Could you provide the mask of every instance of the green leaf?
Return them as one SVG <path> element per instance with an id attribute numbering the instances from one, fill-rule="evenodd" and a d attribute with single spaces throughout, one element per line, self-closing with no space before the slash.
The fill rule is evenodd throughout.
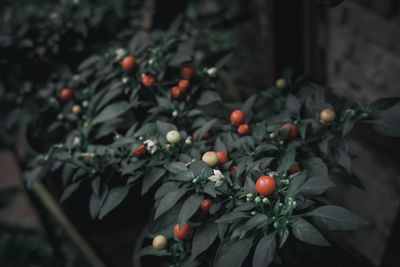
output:
<path id="1" fill-rule="evenodd" d="M 351 158 L 349 154 L 343 147 L 337 146 L 335 148 L 335 153 L 334 155 L 337 162 L 341 167 L 343 167 L 346 172 L 350 174 L 351 172 Z"/>
<path id="2" fill-rule="evenodd" d="M 189 164 L 189 168 L 191 172 L 192 171 L 195 176 L 200 176 L 209 177 L 214 174 L 213 173 L 212 169 L 204 162 L 201 160 L 195 160 Z"/>
<path id="3" fill-rule="evenodd" d="M 139 254 L 141 257 L 144 256 L 167 256 L 171 254 L 166 250 L 157 250 L 152 247 L 153 246 L 148 246 L 143 248 L 142 248 L 139 253 Z"/>
<path id="4" fill-rule="evenodd" d="M 332 205 L 325 205 L 302 215 L 305 216 L 309 216 L 316 217 L 327 229 L 332 230 L 353 230 L 363 225 L 365 225 L 368 223 L 366 221 L 347 209 L 338 206 Z"/>
<path id="5" fill-rule="evenodd" d="M 165 122 L 161 121 L 157 121 L 156 123 L 158 131 L 163 135 L 166 135 L 169 131 L 176 130 L 177 130 L 176 126 L 172 124 Z"/>
<path id="6" fill-rule="evenodd" d="M 160 200 L 160 201 L 159 205 L 156 210 L 155 215 L 155 219 L 156 219 L 173 207 L 178 201 L 187 191 L 187 189 L 186 188 L 182 188 L 168 193 Z"/>
<path id="7" fill-rule="evenodd" d="M 329 179 L 328 169 L 326 165 L 321 158 L 318 157 L 314 157 L 309 159 L 305 162 L 305 165 L 307 172 L 310 177 L 319 177 L 325 179 Z"/>
<path id="8" fill-rule="evenodd" d="M 303 172 L 295 174 L 292 179 L 289 185 L 287 190 L 287 194 L 290 196 L 295 196 L 301 189 L 301 187 L 305 181 L 307 176 L 306 172 L 303 171 Z"/>
<path id="9" fill-rule="evenodd" d="M 273 260 L 276 248 L 276 244 L 275 233 L 273 233 L 268 235 L 261 238 L 256 247 L 255 250 L 253 257 L 252 266 L 255 267 L 266 267 L 270 265 L 270 264 Z"/>
<path id="10" fill-rule="evenodd" d="M 305 195 L 319 195 L 323 193 L 328 189 L 334 185 L 330 180 L 316 177 L 312 177 L 305 181 L 305 183 L 300 187 L 300 192 Z"/>
<path id="11" fill-rule="evenodd" d="M 211 181 L 207 183 L 204 187 L 204 192 L 208 194 L 209 195 L 214 198 L 216 197 L 216 194 L 215 183 Z"/>
<path id="12" fill-rule="evenodd" d="M 221 137 L 216 137 L 214 147 L 214 151 L 221 152 L 225 152 L 226 154 L 227 150 L 227 149 L 225 145 L 220 138 Z"/>
<path id="13" fill-rule="evenodd" d="M 286 107 L 288 111 L 294 114 L 299 114 L 301 106 L 301 104 L 299 100 L 293 94 L 289 94 L 286 99 Z"/>
<path id="14" fill-rule="evenodd" d="M 218 235 L 218 228 L 217 224 L 213 223 L 206 223 L 197 229 L 194 235 L 192 244 L 191 257 L 193 259 L 195 258 L 210 247 L 215 240 Z"/>
<path id="15" fill-rule="evenodd" d="M 311 224 L 305 220 L 299 217 L 294 217 L 292 223 L 292 231 L 296 238 L 304 242 L 315 245 L 324 246 L 330 246 L 329 242 L 325 239 L 319 231 Z"/>
<path id="16" fill-rule="evenodd" d="M 393 106 L 399 102 L 400 102 L 400 97 L 383 97 L 385 98 L 380 98 L 374 101 L 369 105 L 369 109 L 373 111 L 380 111 L 388 109 Z"/>
<path id="17" fill-rule="evenodd" d="M 195 139 L 199 140 L 203 138 L 206 133 L 210 130 L 213 125 L 217 120 L 218 119 L 214 119 L 212 120 L 207 122 L 201 127 L 194 132 Z"/>
<path id="18" fill-rule="evenodd" d="M 128 102 L 124 101 L 122 101 L 111 104 L 103 109 L 97 116 L 92 119 L 91 125 L 95 125 L 115 118 L 123 114 L 128 111 L 131 107 L 131 106 Z"/>
<path id="19" fill-rule="evenodd" d="M 68 198 L 78 189 L 80 185 L 83 180 L 80 180 L 76 182 L 71 184 L 65 188 L 63 193 L 60 199 L 61 202 L 65 201 Z"/>
<path id="20" fill-rule="evenodd" d="M 226 214 L 222 216 L 214 222 L 218 223 L 231 222 L 237 219 L 243 218 L 247 218 L 250 217 L 247 213 L 243 212 L 239 212 L 235 211 L 236 212 L 233 212 Z"/>
<path id="21" fill-rule="evenodd" d="M 99 215 L 99 219 L 101 219 L 110 212 L 118 206 L 125 198 L 128 194 L 131 187 L 125 186 L 122 187 L 117 187 L 109 191 L 101 208 L 100 207 Z"/>
<path id="22" fill-rule="evenodd" d="M 373 121 L 364 121 L 364 123 L 370 123 L 375 131 L 384 136 L 393 137 L 400 137 L 400 119 L 398 118 L 383 118 Z"/>
<path id="23" fill-rule="evenodd" d="M 166 172 L 167 171 L 163 168 L 158 167 L 154 167 L 150 169 L 143 179 L 143 182 L 141 194 L 143 195 L 148 192 L 148 191 Z"/>
<path id="24" fill-rule="evenodd" d="M 205 197 L 199 194 L 193 194 L 186 199 L 180 211 L 178 218 L 180 223 L 182 224 L 187 222 L 193 215 L 198 209 L 201 203 L 204 198 Z"/>
<path id="25" fill-rule="evenodd" d="M 222 242 L 218 248 L 214 260 L 214 267 L 240 267 L 248 255 L 253 243 L 253 238 L 245 238 L 247 239 L 235 240 L 231 240 Z"/>
<path id="26" fill-rule="evenodd" d="M 213 91 L 207 90 L 209 91 L 204 91 L 201 95 L 197 102 L 197 105 L 202 106 L 204 106 L 217 101 L 221 101 L 221 98 L 217 91 Z"/>
<path id="27" fill-rule="evenodd" d="M 247 99 L 242 106 L 241 110 L 245 113 L 243 114 L 252 114 L 252 109 L 256 100 L 257 100 L 257 95 L 253 95 Z"/>
<path id="28" fill-rule="evenodd" d="M 242 237 L 249 231 L 253 230 L 255 228 L 259 228 L 267 225 L 268 223 L 268 217 L 264 214 L 259 213 L 249 219 L 245 224 L 241 225 L 234 230 L 232 234 L 231 238 Z"/>

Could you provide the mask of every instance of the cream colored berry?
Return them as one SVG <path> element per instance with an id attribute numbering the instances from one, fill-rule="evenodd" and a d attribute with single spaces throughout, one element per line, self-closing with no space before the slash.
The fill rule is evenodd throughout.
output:
<path id="1" fill-rule="evenodd" d="M 335 112 L 334 110 L 330 108 L 325 108 L 327 109 L 323 109 L 320 113 L 320 122 L 323 124 L 327 124 L 331 123 L 335 120 L 336 116 Z"/>
<path id="2" fill-rule="evenodd" d="M 216 153 L 217 152 L 211 151 L 207 151 L 209 152 L 204 153 L 202 157 L 202 161 L 203 161 L 210 167 L 211 167 L 215 166 L 218 162 L 218 157 Z"/>
<path id="3" fill-rule="evenodd" d="M 279 79 L 277 79 L 276 82 L 276 86 L 277 88 L 281 89 L 287 86 L 287 83 L 285 79 L 281 78 Z"/>
<path id="4" fill-rule="evenodd" d="M 76 104 L 76 106 L 75 104 L 72 108 L 72 111 L 73 113 L 78 114 L 80 113 L 82 109 L 81 110 L 81 106 Z"/>
<path id="5" fill-rule="evenodd" d="M 167 141 L 172 144 L 178 143 L 181 139 L 181 136 L 179 132 L 175 130 L 171 130 L 173 131 L 169 131 L 166 136 Z"/>
<path id="6" fill-rule="evenodd" d="M 167 245 L 167 241 L 166 237 L 162 235 L 157 235 L 159 236 L 154 237 L 152 244 L 153 248 L 157 250 L 161 250 L 165 249 Z"/>

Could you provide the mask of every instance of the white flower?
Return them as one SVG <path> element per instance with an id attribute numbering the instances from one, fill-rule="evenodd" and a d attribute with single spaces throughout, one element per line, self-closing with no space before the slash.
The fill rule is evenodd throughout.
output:
<path id="1" fill-rule="evenodd" d="M 189 145 L 192 144 L 192 139 L 190 136 L 185 139 L 185 144 Z"/>
<path id="2" fill-rule="evenodd" d="M 148 139 L 144 141 L 144 144 L 146 144 L 147 151 L 151 154 L 154 154 L 157 150 L 158 149 L 154 141 L 149 139 Z"/>
<path id="3" fill-rule="evenodd" d="M 217 75 L 218 69 L 215 67 L 213 67 L 207 70 L 208 75 L 212 76 L 210 77 L 215 77 Z"/>
<path id="4" fill-rule="evenodd" d="M 213 169 L 213 172 L 214 174 L 207 178 L 210 180 L 214 182 L 215 182 L 215 187 L 221 186 L 222 185 L 224 176 L 223 175 L 221 171 L 219 170 Z"/>
<path id="5" fill-rule="evenodd" d="M 122 48 L 119 48 L 115 50 L 115 59 L 116 61 L 120 61 L 126 54 L 126 50 Z"/>

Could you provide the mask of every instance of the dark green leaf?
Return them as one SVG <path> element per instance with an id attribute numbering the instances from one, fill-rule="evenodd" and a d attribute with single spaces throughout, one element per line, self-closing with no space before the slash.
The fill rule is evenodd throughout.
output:
<path id="1" fill-rule="evenodd" d="M 302 194 L 307 195 L 319 195 L 323 193 L 328 189 L 334 185 L 330 180 L 322 178 L 315 177 L 311 177 L 301 186 L 300 191 Z"/>
<path id="2" fill-rule="evenodd" d="M 221 243 L 216 253 L 214 260 L 214 267 L 238 267 L 242 266 L 243 261 L 245 260 L 252 246 L 253 238 L 248 238 L 240 240 L 233 240 L 225 241 Z"/>
<path id="3" fill-rule="evenodd" d="M 202 195 L 198 194 L 193 194 L 186 199 L 180 211 L 178 218 L 180 223 L 182 224 L 187 222 L 191 217 L 198 209 L 201 203 L 204 198 Z"/>
<path id="4" fill-rule="evenodd" d="M 80 181 L 71 184 L 65 188 L 61 197 L 60 200 L 62 202 L 66 200 L 68 198 L 78 189 L 80 185 L 83 180 L 78 180 Z"/>
<path id="5" fill-rule="evenodd" d="M 396 104 L 400 101 L 400 97 L 383 97 L 385 98 L 380 98 L 372 102 L 369 106 L 370 110 L 375 111 L 380 111 L 388 109 Z"/>
<path id="6" fill-rule="evenodd" d="M 143 184 L 141 194 L 144 195 L 151 187 L 152 186 L 166 173 L 166 170 L 163 168 L 158 167 L 154 167 L 150 169 L 143 179 Z"/>
<path id="7" fill-rule="evenodd" d="M 276 244 L 275 233 L 273 233 L 268 235 L 261 238 L 256 247 L 253 257 L 252 266 L 255 267 L 266 267 L 270 265 L 270 264 L 273 260 L 276 248 Z"/>
<path id="8" fill-rule="evenodd" d="M 299 217 L 295 217 L 294 219 L 293 217 L 292 228 L 293 234 L 294 234 L 296 238 L 304 242 L 315 245 L 324 246 L 330 246 L 329 242 L 325 239 L 322 235 L 315 227 L 305 220 Z"/>
<path id="9" fill-rule="evenodd" d="M 99 212 L 99 219 L 101 219 L 110 212 L 118 206 L 125 198 L 128 194 L 131 187 L 125 186 L 121 187 L 118 187 L 113 189 L 109 191 L 103 205 L 102 206 Z"/>
<path id="10" fill-rule="evenodd" d="M 207 105 L 214 102 L 219 101 L 221 101 L 221 98 L 217 91 L 204 91 L 201 95 L 197 102 L 197 105 L 202 106 Z"/>
<path id="11" fill-rule="evenodd" d="M 156 210 L 155 216 L 155 220 L 156 219 L 173 207 L 178 201 L 187 191 L 187 189 L 183 188 L 167 193 L 160 201 L 159 205 Z"/>
<path id="12" fill-rule="evenodd" d="M 214 222 L 218 223 L 231 222 L 237 219 L 244 218 L 246 218 L 250 217 L 247 213 L 243 212 L 233 212 L 226 214 L 222 216 Z"/>
<path id="13" fill-rule="evenodd" d="M 217 224 L 213 223 L 206 223 L 197 229 L 194 235 L 192 244 L 191 257 L 193 259 L 195 258 L 210 247 L 213 242 L 214 242 L 218 235 L 218 228 Z"/>
<path id="14" fill-rule="evenodd" d="M 95 125 L 115 118 L 123 114 L 128 111 L 131 107 L 131 106 L 128 102 L 124 101 L 120 101 L 109 105 L 102 110 L 97 116 L 92 119 L 91 125 Z"/>
<path id="15" fill-rule="evenodd" d="M 327 205 L 318 208 L 303 215 L 306 216 L 310 216 L 315 217 L 326 227 L 330 230 L 353 230 L 363 225 L 365 225 L 368 223 L 366 221 L 347 209 L 338 206 L 332 205 Z"/>

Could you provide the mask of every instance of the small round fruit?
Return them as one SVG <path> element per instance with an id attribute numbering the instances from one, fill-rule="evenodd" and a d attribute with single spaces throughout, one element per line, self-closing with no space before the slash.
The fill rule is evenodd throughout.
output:
<path id="1" fill-rule="evenodd" d="M 159 235 L 153 238 L 153 240 L 152 245 L 154 249 L 158 250 L 162 250 L 166 248 L 167 244 L 167 240 L 165 236 L 163 235 Z"/>
<path id="2" fill-rule="evenodd" d="M 141 144 L 132 151 L 131 155 L 134 157 L 140 158 L 144 158 L 147 154 L 147 152 L 146 145 L 142 144 Z"/>
<path id="3" fill-rule="evenodd" d="M 213 151 L 207 151 L 209 152 L 204 153 L 202 157 L 202 161 L 203 161 L 210 167 L 214 167 L 218 162 L 218 158 L 217 154 Z"/>
<path id="4" fill-rule="evenodd" d="M 181 136 L 179 132 L 175 130 L 173 130 L 169 131 L 166 135 L 166 138 L 169 143 L 173 144 L 177 143 L 181 140 Z"/>
<path id="5" fill-rule="evenodd" d="M 180 80 L 178 84 L 178 87 L 182 90 L 180 91 L 184 92 L 190 87 L 190 83 L 189 80 L 183 79 L 185 80 Z"/>
<path id="6" fill-rule="evenodd" d="M 271 195 L 275 192 L 276 188 L 276 182 L 274 178 L 270 176 L 263 176 L 259 177 L 256 183 L 256 190 L 261 196 L 266 197 Z"/>
<path id="7" fill-rule="evenodd" d="M 230 118 L 231 123 L 235 125 L 239 125 L 243 123 L 245 119 L 245 115 L 243 111 L 239 109 L 235 110 L 231 113 Z"/>
<path id="8" fill-rule="evenodd" d="M 59 97 L 62 102 L 67 102 L 71 100 L 73 98 L 74 94 L 73 90 L 69 88 L 63 88 L 60 93 Z"/>
<path id="9" fill-rule="evenodd" d="M 183 78 L 188 79 L 192 78 L 196 73 L 196 70 L 194 64 L 190 62 L 185 62 L 187 63 L 183 63 L 181 69 L 181 74 Z"/>
<path id="10" fill-rule="evenodd" d="M 279 79 L 277 79 L 276 82 L 276 86 L 277 88 L 281 89 L 287 86 L 287 83 L 285 79 L 281 78 Z"/>
<path id="11" fill-rule="evenodd" d="M 188 238 L 190 236 L 191 232 L 191 228 L 189 224 L 186 223 L 182 225 L 176 224 L 173 231 L 175 237 L 180 240 L 184 240 Z"/>
<path id="12" fill-rule="evenodd" d="M 175 86 L 171 88 L 170 91 L 172 98 L 176 99 L 181 97 L 182 93 L 181 89 L 177 86 Z"/>
<path id="13" fill-rule="evenodd" d="M 331 123 L 335 120 L 336 116 L 335 112 L 334 110 L 330 108 L 325 108 L 327 109 L 323 109 L 320 113 L 320 122 L 323 124 L 327 124 Z"/>
<path id="14" fill-rule="evenodd" d="M 80 105 L 76 104 L 77 105 L 73 105 L 72 110 L 73 113 L 75 114 L 79 114 L 81 111 L 82 110 Z"/>
<path id="15" fill-rule="evenodd" d="M 136 66 L 136 58 L 133 56 L 127 56 L 123 58 L 121 62 L 122 69 L 126 72 L 133 72 Z"/>
<path id="16" fill-rule="evenodd" d="M 205 199 L 201 202 L 200 207 L 200 209 L 205 212 L 208 212 L 213 203 L 214 202 L 210 199 Z"/>
<path id="17" fill-rule="evenodd" d="M 289 170 L 290 175 L 291 174 L 294 174 L 300 172 L 301 172 L 301 170 L 299 164 L 295 164 L 291 166 Z"/>
<path id="18" fill-rule="evenodd" d="M 217 164 L 221 166 L 222 165 L 223 165 L 228 161 L 228 157 L 226 153 L 224 152 L 219 151 L 221 152 L 216 152 L 218 160 L 218 163 Z"/>
<path id="19" fill-rule="evenodd" d="M 296 125 L 290 123 L 286 123 L 280 128 L 280 132 L 282 133 L 286 131 L 288 131 L 287 139 L 289 140 L 293 140 L 297 138 L 298 134 L 298 130 Z"/>
<path id="20" fill-rule="evenodd" d="M 151 74 L 142 74 L 141 81 L 143 86 L 147 88 L 150 88 L 155 86 L 157 80 L 155 75 Z"/>
<path id="21" fill-rule="evenodd" d="M 250 131 L 249 125 L 247 124 L 241 124 L 237 129 L 238 134 L 242 136 L 248 134 Z"/>

